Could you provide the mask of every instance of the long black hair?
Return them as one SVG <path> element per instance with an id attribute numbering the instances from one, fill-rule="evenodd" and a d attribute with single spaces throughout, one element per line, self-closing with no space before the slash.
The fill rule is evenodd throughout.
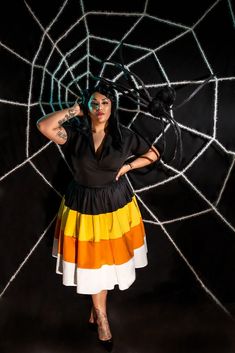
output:
<path id="1" fill-rule="evenodd" d="M 108 132 L 112 138 L 112 144 L 115 149 L 122 150 L 122 134 L 120 129 L 118 111 L 118 101 L 116 91 L 109 85 L 104 82 L 100 82 L 96 84 L 93 84 L 90 88 L 83 91 L 79 101 L 78 102 L 83 112 L 84 116 L 76 121 L 76 125 L 79 130 L 88 135 L 91 131 L 91 123 L 90 118 L 88 113 L 89 111 L 88 104 L 91 97 L 95 92 L 99 92 L 111 100 L 111 114 L 108 121 Z"/>

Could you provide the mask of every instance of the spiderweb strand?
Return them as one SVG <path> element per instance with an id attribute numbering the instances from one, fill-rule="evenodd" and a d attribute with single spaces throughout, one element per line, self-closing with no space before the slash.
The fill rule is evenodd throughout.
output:
<path id="1" fill-rule="evenodd" d="M 137 20 L 123 36 L 121 39 L 121 42 L 123 42 L 127 36 L 131 33 L 144 17 L 145 16 L 145 12 L 148 4 L 148 0 L 146 0 L 145 3 L 144 10 L 143 12 Z M 119 45 L 115 47 L 108 57 L 107 60 L 110 60 L 119 48 Z M 102 76 L 104 70 L 106 65 L 105 64 L 102 68 L 100 73 L 99 76 Z"/>
<path id="2" fill-rule="evenodd" d="M 214 7 L 218 5 L 219 1 L 220 2 L 224 0 L 218 0 L 214 2 L 204 13 L 195 23 L 191 28 L 193 29 L 200 24 L 207 15 L 212 11 Z"/>
<path id="3" fill-rule="evenodd" d="M 183 172 L 180 172 L 180 173 L 183 178 L 191 187 L 202 199 L 206 202 L 228 227 L 235 233 L 235 229 L 231 223 L 227 221 L 225 217 L 223 217 L 223 216 L 218 210 L 204 195 L 188 178 Z M 167 164 L 167 168 L 171 170 L 176 171 L 178 174 L 178 171 L 174 170 L 176 169 L 172 167 L 168 165 Z M 231 175 L 231 170 L 230 173 Z M 227 177 L 226 178 L 227 180 Z M 224 183 L 225 185 L 225 182 Z M 223 186 L 224 188 L 224 185 Z"/>
<path id="4" fill-rule="evenodd" d="M 233 157 L 232 162 L 228 170 L 228 172 L 225 179 L 219 194 L 217 199 L 215 203 L 215 204 L 217 207 L 221 199 L 226 186 L 232 171 L 234 166 L 235 161 L 235 157 Z"/>
<path id="5" fill-rule="evenodd" d="M 41 177 L 44 181 L 50 188 L 54 190 L 57 195 L 62 198 L 62 196 L 59 191 L 56 190 L 52 185 L 46 178 L 39 170 L 31 160 L 29 162 L 30 164 L 39 176 L 41 176 Z"/>
<path id="6" fill-rule="evenodd" d="M 52 145 L 52 141 L 50 141 L 42 147 L 32 155 L 28 158 L 26 159 L 21 163 L 17 165 L 13 168 L 0 177 L 0 181 L 4 180 L 7 177 L 17 170 L 25 165 L 47 148 L 51 143 Z"/>
<path id="7" fill-rule="evenodd" d="M 87 17 L 86 19 L 84 8 L 83 1 L 80 0 L 80 5 L 82 12 L 82 13 L 84 17 L 84 21 L 87 37 L 87 56 L 86 54 L 87 60 L 87 70 L 86 85 L 87 90 L 89 87 L 89 79 L 90 63 L 90 59 L 89 61 L 90 55 L 90 44 L 89 31 L 87 21 Z"/>
<path id="8" fill-rule="evenodd" d="M 28 107 L 28 103 L 19 102 L 13 101 L 2 99 L 0 99 L 0 103 L 8 104 L 11 105 Z M 39 105 L 39 103 L 31 103 L 30 106 L 31 107 Z"/>
<path id="9" fill-rule="evenodd" d="M 31 66 L 33 65 L 32 62 L 31 62 L 19 54 L 8 46 L 0 42 L 0 46 L 15 56 L 19 59 Z M 52 73 L 45 67 L 41 65 L 34 64 L 34 68 L 36 68 L 44 71 L 49 75 L 52 77 L 53 77 Z M 76 97 L 77 97 L 77 94 L 76 94 L 72 91 L 69 88 L 70 93 Z M 61 85 L 62 86 L 67 89 L 68 89 L 62 82 Z M 54 79 L 57 83 L 58 82 L 57 78 L 54 77 Z M 7 104 L 8 101 L 9 100 L 5 100 Z M 3 102 L 4 102 L 4 100 L 0 100 Z M 27 105 L 27 103 L 23 104 L 26 105 Z M 33 102 L 32 104 L 34 104 Z"/>
<path id="10" fill-rule="evenodd" d="M 208 208 L 208 209 L 201 211 L 195 214 L 195 213 L 190 214 L 186 216 L 175 218 L 174 220 L 162 221 L 161 222 L 162 225 L 167 224 L 169 224 L 181 221 L 188 219 L 194 218 L 204 214 L 207 213 L 211 212 L 212 210 Z M 159 222 L 150 220 L 146 220 L 144 219 L 142 220 L 146 223 L 154 224 L 155 225 L 159 225 Z"/>
<path id="11" fill-rule="evenodd" d="M 43 34 L 37 51 L 34 57 L 32 64 L 30 81 L 29 90 L 28 100 L 30 105 L 32 92 L 33 74 L 33 70 L 34 64 L 36 61 L 41 50 L 45 37 L 47 36 L 54 46 L 57 50 L 59 54 L 63 57 L 63 55 L 59 48 L 57 46 L 53 41 L 48 33 L 51 28 L 56 21 L 57 21 L 68 1 L 69 0 L 65 0 L 63 4 L 58 13 L 45 30 L 36 16 L 31 9 L 31 7 L 26 3 L 28 2 L 24 1 L 26 6 L 33 17 L 39 25 L 42 30 L 43 30 Z M 28 108 L 27 116 L 27 120 L 26 141 L 26 155 L 28 158 L 29 152 L 29 137 L 30 117 L 30 108 Z M 68 67 L 68 64 L 66 60 L 65 59 L 65 63 Z M 70 71 L 73 78 L 74 78 L 73 74 L 70 69 Z"/>
<path id="12" fill-rule="evenodd" d="M 146 205 L 141 201 L 143 200 L 137 196 L 138 200 L 139 200 L 144 208 L 149 212 L 151 212 L 152 217 L 154 217 L 160 226 L 164 233 L 172 244 L 182 259 L 183 259 L 187 266 L 193 274 L 196 279 L 200 284 L 203 289 L 211 298 L 217 305 L 219 307 L 231 318 L 233 319 L 232 315 L 231 314 L 225 307 L 212 292 L 212 291 L 208 289 L 208 288 L 200 278 L 197 273 L 183 254 L 179 248 L 176 244 L 171 237 L 169 233 L 163 225 L 157 218 L 150 210 L 150 209 L 146 207 Z"/>
<path id="13" fill-rule="evenodd" d="M 174 107 L 173 109 L 174 111 L 181 107 L 188 102 L 203 88 L 211 79 L 212 77 L 213 79 L 214 75 L 212 75 L 209 77 L 199 86 L 184 100 L 179 104 L 175 106 Z"/>
<path id="14" fill-rule="evenodd" d="M 68 2 L 68 0 L 65 0 L 57 15 L 56 16 L 45 30 L 43 26 L 41 23 L 25 0 L 24 1 L 25 3 L 34 20 L 36 21 L 43 32 L 43 36 L 42 37 L 44 41 L 44 37 L 47 36 L 53 46 L 52 50 L 53 52 L 54 48 L 56 49 L 59 54 L 64 60 L 65 64 L 69 70 L 70 73 L 75 82 L 76 81 L 73 73 L 71 70 L 69 65 L 64 55 L 59 48 L 57 44 L 58 44 L 58 41 L 54 42 L 50 36 L 48 32 L 49 32 L 54 23 L 56 23 L 59 17 L 63 11 Z M 77 87 L 80 91 L 81 89 L 77 83 Z M 38 56 L 37 54 L 35 57 Z M 51 54 L 50 52 L 50 54 L 49 57 Z"/>
<path id="15" fill-rule="evenodd" d="M 128 63 L 128 69 L 137 63 L 142 62 L 148 57 L 152 55 L 166 80 L 168 84 L 174 86 L 186 84 L 199 84 L 203 81 L 184 80 L 176 82 L 171 82 L 167 76 L 163 64 L 158 60 L 157 52 L 163 48 L 170 45 L 175 42 L 179 41 L 186 35 L 191 33 L 206 65 L 210 73 L 213 74 L 211 67 L 194 31 L 200 22 L 204 21 L 207 16 L 218 3 L 224 0 L 220 0 L 214 2 L 204 13 L 196 23 L 190 27 L 185 25 L 153 16 L 147 13 L 147 6 L 148 2 L 145 2 L 145 7 L 143 12 L 126 13 L 94 11 L 86 12 L 84 6 L 83 1 L 80 1 L 83 15 L 75 22 L 59 37 L 55 43 L 51 40 L 53 48 L 75 28 L 80 22 L 85 20 L 89 15 L 104 16 L 123 16 L 130 17 L 137 16 L 138 18 L 123 36 L 122 40 L 128 38 L 128 36 L 136 27 L 141 19 L 145 18 L 160 22 L 166 25 L 181 29 L 182 32 L 154 49 L 132 44 L 126 41 L 125 46 L 135 49 L 140 49 L 145 54 Z M 206 212 L 216 212 L 216 209 L 210 208 L 190 215 L 186 215 L 181 217 L 161 222 L 157 218 L 143 201 L 140 195 L 136 196 L 141 203 L 150 213 L 153 220 L 144 220 L 147 222 L 158 225 L 162 228 L 169 241 L 172 243 L 172 238 L 169 233 L 165 230 L 163 224 L 181 221 L 189 217 L 195 217 Z M 230 151 L 219 141 L 215 137 L 215 135 L 211 136 L 200 131 L 183 124 L 178 125 L 186 131 L 204 138 L 208 141 L 212 141 L 218 145 L 225 154 L 234 156 L 234 151 Z M 212 300 L 229 316 L 231 316 L 227 310 L 205 285 L 179 249 L 177 251 L 182 258 L 186 260 L 185 262 L 200 283 L 204 291 L 209 294 Z M 20 55 L 0 41 L 0 45 L 17 58 L 32 66 L 32 73 L 34 69 L 42 69 L 52 76 L 48 69 L 36 64 L 36 54 L 32 63 Z M 109 56 L 110 60 L 118 48 L 119 41 L 108 38 L 101 38 L 90 33 L 88 26 L 86 26 L 86 31 L 88 39 L 92 39 L 110 43 L 116 45 Z M 30 158 L 26 158 L 24 162 L 20 163 L 3 176 L 0 180 L 3 180 L 15 171 L 31 161 L 32 158 L 47 148 L 47 145 L 35 152 Z M 34 247 L 26 257 L 8 283 L 1 295 L 7 290 L 17 274 L 18 274 L 38 246 L 39 242 L 36 242 Z M 221 195 L 225 189 L 234 166 L 233 162 L 224 180 L 220 195 Z M 28 109 L 28 116 L 27 125 L 29 134 L 29 112 L 34 103 L 31 102 L 31 96 L 30 93 L 27 105 Z M 220 77 L 215 79 L 216 83 L 223 81 L 233 81 L 235 77 Z M 155 83 L 145 86 L 149 88 L 153 87 L 158 88 L 164 86 L 166 83 Z M 12 100 L 7 100 L 1 99 L 1 102 L 5 104 L 20 105 Z M 89 60 L 92 56 L 90 52 L 87 58 L 87 78 L 90 74 Z M 217 102 L 214 107 L 214 128 L 216 127 L 217 111 Z M 181 174 L 180 176 L 197 192 L 194 185 Z M 198 153 L 190 165 L 191 166 L 199 159 L 202 153 Z M 180 172 L 176 170 L 174 171 L 171 169 L 175 174 L 173 177 L 169 177 L 166 181 L 179 176 Z M 230 0 L 228 3 L 232 19 L 234 20 L 234 16 Z M 45 230 L 43 234 L 40 238 L 40 242 L 53 222 L 54 218 L 51 223 Z M 44 175 L 39 171 L 38 175 L 42 178 L 43 182 L 48 183 L 44 179 Z M 60 9 L 53 23 L 57 22 L 59 18 Z M 48 33 L 41 27 L 45 36 L 50 37 Z M 59 83 L 59 87 L 63 85 L 63 77 Z M 72 78 L 71 83 L 77 81 L 77 78 Z M 38 22 L 34 14 L 30 12 L 33 18 Z M 93 56 L 93 59 L 101 61 L 98 57 Z M 201 194 L 202 198 L 207 199 L 202 192 Z M 62 59 L 67 56 L 61 53 Z M 31 79 L 31 85 L 34 78 L 32 74 Z M 136 119 L 140 111 L 137 109 Z M 114 81 L 120 77 L 115 76 Z M 217 201 L 219 202 L 221 198 L 220 196 Z M 230 224 L 226 225 L 231 229 Z M 69 85 L 64 85 L 67 89 Z M 55 76 L 52 78 L 56 80 Z M 138 190 L 133 191 L 138 192 Z"/>
<path id="16" fill-rule="evenodd" d="M 235 27 L 235 17 L 232 5 L 231 0 L 229 0 L 227 1 L 231 17 L 232 17 L 233 25 L 234 29 Z"/>
<path id="17" fill-rule="evenodd" d="M 7 284 L 4 288 L 0 294 L 0 298 L 2 298 L 2 297 L 8 288 L 12 283 L 15 279 L 17 275 L 18 275 L 20 271 L 27 262 L 38 246 L 41 242 L 48 231 L 54 222 L 56 218 L 57 215 L 56 215 L 45 229 L 37 241 L 31 249 L 27 255 L 21 263 L 15 272 L 11 277 Z"/>
<path id="18" fill-rule="evenodd" d="M 200 278 L 197 273 L 183 254 L 179 248 L 173 240 L 169 233 L 164 226 L 159 220 L 157 217 L 148 207 L 138 195 L 137 193 L 136 196 L 139 201 L 146 210 L 152 217 L 157 223 L 161 228 L 168 239 L 171 242 L 175 249 L 186 264 L 187 266 L 193 274 L 196 279 L 200 284 L 203 289 L 211 298 L 228 316 L 233 319 L 232 315 L 231 314 L 223 305 L 218 299 L 208 288 Z M 130 181 L 128 177 L 126 177 L 130 185 L 131 185 Z M 135 190 L 132 187 L 133 191 Z"/>

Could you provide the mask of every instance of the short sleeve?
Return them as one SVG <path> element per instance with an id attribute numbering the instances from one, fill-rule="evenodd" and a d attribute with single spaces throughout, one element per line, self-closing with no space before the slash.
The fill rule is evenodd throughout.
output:
<path id="1" fill-rule="evenodd" d="M 70 121 L 66 121 L 68 122 L 63 123 L 63 125 L 62 125 L 65 130 L 67 134 L 67 139 L 65 143 L 61 145 L 62 149 L 67 149 L 72 143 L 75 137 L 77 138 L 78 132 L 75 125 Z"/>
<path id="2" fill-rule="evenodd" d="M 74 130 L 71 124 L 67 122 L 62 125 L 65 130 L 67 134 L 67 140 L 65 144 L 69 143 L 74 134 Z"/>
<path id="3" fill-rule="evenodd" d="M 142 137 L 138 134 L 132 131 L 131 151 L 134 155 L 142 155 L 148 152 L 148 150 L 151 148 L 151 144 L 148 142 Z"/>

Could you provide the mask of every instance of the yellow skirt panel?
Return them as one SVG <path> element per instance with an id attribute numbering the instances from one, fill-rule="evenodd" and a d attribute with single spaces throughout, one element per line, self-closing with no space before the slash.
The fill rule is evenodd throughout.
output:
<path id="1" fill-rule="evenodd" d="M 98 242 L 102 240 L 117 239 L 121 237 L 135 227 L 140 224 L 141 216 L 135 196 L 133 196 L 132 201 L 116 211 L 103 214 L 94 215 L 82 214 L 65 206 L 63 201 L 60 208 L 56 228 L 56 236 L 58 239 L 58 233 L 62 232 L 67 237 L 74 237 L 79 238 L 79 241 L 91 241 Z"/>

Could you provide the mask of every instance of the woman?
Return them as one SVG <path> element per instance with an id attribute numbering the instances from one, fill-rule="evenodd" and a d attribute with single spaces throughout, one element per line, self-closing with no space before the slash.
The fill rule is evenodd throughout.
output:
<path id="1" fill-rule="evenodd" d="M 121 290 L 127 289 L 135 280 L 135 268 L 147 266 L 145 234 L 142 220 L 136 199 L 124 175 L 131 170 L 143 167 L 159 159 L 159 153 L 157 149 L 149 144 L 134 132 L 118 123 L 115 93 L 111 88 L 103 84 L 99 84 L 80 105 L 76 104 L 71 108 L 57 111 L 42 118 L 38 121 L 37 125 L 42 134 L 62 147 L 71 164 L 74 175 L 74 181 L 70 184 L 62 201 L 57 220 L 53 250 L 53 255 L 57 257 L 57 273 L 63 274 L 63 285 L 77 285 L 77 292 L 83 294 L 91 294 L 93 303 L 89 322 L 92 327 L 97 327 L 99 340 L 107 350 L 111 350 L 113 342 L 107 317 L 106 306 L 107 291 L 112 289 L 117 284 Z M 130 163 L 126 162 L 127 158 L 133 155 L 137 157 Z"/>

